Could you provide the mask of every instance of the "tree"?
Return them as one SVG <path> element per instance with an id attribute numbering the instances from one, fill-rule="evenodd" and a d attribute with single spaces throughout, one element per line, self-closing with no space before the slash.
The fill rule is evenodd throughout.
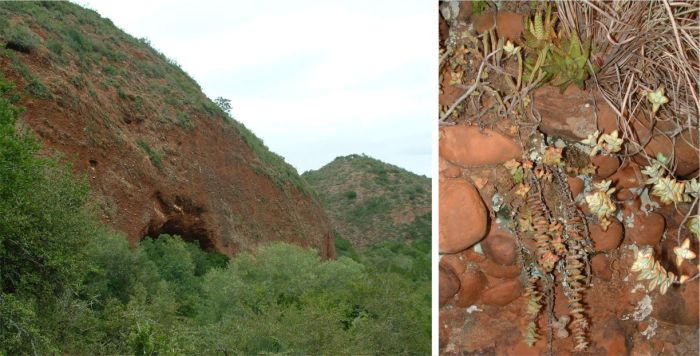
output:
<path id="1" fill-rule="evenodd" d="M 88 191 L 84 181 L 76 182 L 69 169 L 60 165 L 55 159 L 35 156 L 40 146 L 29 133 L 17 131 L 16 122 L 20 109 L 15 106 L 17 96 L 12 94 L 14 86 L 0 79 L 0 346 L 0 350 L 12 354 L 37 353 L 53 353 L 53 348 L 40 326 L 41 321 L 38 317 L 65 295 L 76 292 L 86 270 L 85 247 L 94 234 L 96 225 L 92 223 L 83 207 Z"/>
<path id="2" fill-rule="evenodd" d="M 230 115 L 231 111 L 231 101 L 232 100 L 221 97 L 217 97 L 214 102 L 222 111 L 229 115 Z"/>

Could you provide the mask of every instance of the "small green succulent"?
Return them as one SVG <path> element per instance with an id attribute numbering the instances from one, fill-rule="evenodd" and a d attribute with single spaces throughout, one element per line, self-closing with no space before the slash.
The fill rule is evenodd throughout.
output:
<path id="1" fill-rule="evenodd" d="M 545 11 L 544 18 L 541 9 L 535 12 L 534 17 L 525 22 L 525 30 L 523 34 L 525 47 L 532 51 L 538 51 L 550 45 L 557 36 L 555 29 L 554 29 L 557 21 L 556 17 L 552 18 L 552 7 L 550 2 Z"/>
<path id="2" fill-rule="evenodd" d="M 575 84 L 580 88 L 584 88 L 584 82 L 590 77 L 591 73 L 587 63 L 591 50 L 591 40 L 590 38 L 582 42 L 575 33 L 568 38 L 563 40 L 560 46 L 552 46 L 550 52 L 549 61 L 543 66 L 543 70 L 551 77 L 551 84 L 557 86 L 563 91 L 571 84 Z"/>
<path id="3" fill-rule="evenodd" d="M 591 53 L 591 39 L 581 40 L 576 33 L 566 38 L 561 31 L 556 32 L 557 17 L 552 15 L 552 7 L 549 3 L 543 14 L 542 9 L 536 11 L 532 17 L 525 22 L 525 26 L 523 46 L 526 53 L 525 65 L 526 71 L 524 76 L 526 80 L 539 76 L 543 77 L 543 82 L 549 82 L 553 85 L 557 86 L 563 91 L 572 83 L 581 88 L 593 72 L 587 63 Z"/>

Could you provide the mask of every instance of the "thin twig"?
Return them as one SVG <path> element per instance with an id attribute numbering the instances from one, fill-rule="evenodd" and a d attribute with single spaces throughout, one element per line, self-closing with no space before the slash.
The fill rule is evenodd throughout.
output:
<path id="1" fill-rule="evenodd" d="M 450 107 L 440 119 L 441 122 L 444 122 L 452 113 L 459 104 L 463 101 L 477 88 L 480 83 L 480 77 L 485 65 L 489 58 L 493 56 L 501 50 L 495 50 L 487 55 L 482 61 L 480 65 L 476 76 L 475 83 L 468 88 L 463 95 L 458 98 Z"/>

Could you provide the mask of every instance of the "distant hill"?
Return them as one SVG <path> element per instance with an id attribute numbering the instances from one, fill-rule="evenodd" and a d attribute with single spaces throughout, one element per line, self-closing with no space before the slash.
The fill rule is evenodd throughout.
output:
<path id="1" fill-rule="evenodd" d="M 336 230 L 342 238 L 348 240 L 356 248 L 363 248 L 383 241 L 401 238 L 414 239 L 419 230 L 424 234 L 426 224 L 429 232 L 431 204 L 431 181 L 428 177 L 420 176 L 398 167 L 364 155 L 350 155 L 337 158 L 320 169 L 305 172 L 302 176 L 317 192 Z"/>
<path id="2" fill-rule="evenodd" d="M 0 2 L 0 77 L 15 83 L 22 94 L 19 105 L 27 109 L 20 117 L 22 124 L 35 133 L 47 150 L 61 152 L 79 175 L 87 175 L 102 221 L 125 233 L 133 245 L 146 236 L 176 234 L 189 241 L 197 241 L 201 246 L 231 255 L 271 241 L 283 241 L 317 249 L 325 257 L 334 257 L 330 222 L 323 209 L 294 168 L 266 147 L 261 140 L 204 94 L 198 84 L 174 61 L 152 47 L 147 39 L 134 38 L 94 11 L 64 1 Z"/>

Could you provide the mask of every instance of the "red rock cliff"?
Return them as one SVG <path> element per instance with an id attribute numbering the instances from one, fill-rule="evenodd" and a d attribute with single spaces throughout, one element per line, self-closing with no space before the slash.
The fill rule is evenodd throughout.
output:
<path id="1" fill-rule="evenodd" d="M 198 85 L 173 62 L 149 46 L 147 41 L 134 39 L 94 12 L 69 3 L 47 4 L 0 5 L 0 17 L 9 18 L 9 28 L 21 29 L 34 42 L 26 48 L 14 44 L 10 35 L 0 36 L 0 42 L 5 48 L 0 58 L 0 72 L 25 92 L 20 104 L 27 109 L 20 117 L 43 143 L 45 149 L 63 153 L 66 160 L 72 162 L 76 172 L 86 174 L 95 196 L 96 206 L 105 222 L 126 234 L 134 245 L 146 235 L 155 236 L 161 233 L 180 234 L 183 238 L 230 255 L 269 241 L 284 241 L 315 248 L 325 257 L 334 257 L 334 248 L 327 216 L 296 171 L 267 149 L 249 131 L 230 119 L 203 95 Z"/>

